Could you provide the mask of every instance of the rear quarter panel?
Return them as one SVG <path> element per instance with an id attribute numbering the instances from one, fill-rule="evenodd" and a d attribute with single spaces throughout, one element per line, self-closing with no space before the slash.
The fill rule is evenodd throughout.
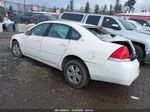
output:
<path id="1" fill-rule="evenodd" d="M 70 40 L 70 41 L 69 45 L 60 62 L 60 70 L 61 68 L 61 63 L 62 63 L 64 58 L 67 56 L 72 55 L 76 56 L 80 58 L 85 62 L 95 63 L 99 64 L 103 64 L 103 63 L 107 62 L 108 59 L 112 53 L 120 47 L 121 47 L 121 45 L 115 44 L 108 42 L 101 41 L 101 40 L 89 32 L 87 32 L 78 40 Z M 81 32 L 85 32 L 81 30 L 83 30 L 84 29 L 80 29 Z"/>

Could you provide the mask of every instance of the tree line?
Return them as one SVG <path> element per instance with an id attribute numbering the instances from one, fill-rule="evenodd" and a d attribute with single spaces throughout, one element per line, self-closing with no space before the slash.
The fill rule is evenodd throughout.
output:
<path id="1" fill-rule="evenodd" d="M 116 4 L 110 4 L 109 6 L 106 4 L 102 5 L 104 6 L 99 6 L 99 4 L 96 4 L 94 8 L 95 9 L 91 9 L 91 7 L 89 1 L 87 1 L 87 4 L 86 2 L 85 7 L 82 7 L 78 10 L 77 11 L 74 7 L 74 0 L 70 0 L 70 1 L 67 7 L 65 8 L 60 8 L 60 10 L 61 13 L 65 11 L 68 11 L 73 12 L 71 11 L 77 12 L 92 13 L 90 12 L 97 14 L 106 14 L 111 15 L 115 13 L 119 13 L 126 12 L 124 13 L 129 12 L 133 12 L 135 10 L 134 5 L 136 4 L 136 0 L 128 0 L 123 4 L 120 3 L 120 0 L 116 0 L 115 3 Z M 59 8 L 54 7 L 53 9 L 54 13 L 58 8 L 59 10 Z"/>

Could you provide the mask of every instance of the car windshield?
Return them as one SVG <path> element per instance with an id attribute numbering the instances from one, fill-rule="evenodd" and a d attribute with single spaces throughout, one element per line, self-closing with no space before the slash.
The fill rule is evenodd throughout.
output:
<path id="1" fill-rule="evenodd" d="M 119 20 L 123 26 L 124 26 L 126 30 L 135 30 L 135 27 L 130 23 L 123 19 L 119 19 Z"/>
<path id="2" fill-rule="evenodd" d="M 137 27 L 137 25 L 133 24 L 135 23 L 130 22 L 136 29 Z"/>
<path id="3" fill-rule="evenodd" d="M 140 27 L 142 27 L 142 25 L 136 22 L 135 24 Z"/>

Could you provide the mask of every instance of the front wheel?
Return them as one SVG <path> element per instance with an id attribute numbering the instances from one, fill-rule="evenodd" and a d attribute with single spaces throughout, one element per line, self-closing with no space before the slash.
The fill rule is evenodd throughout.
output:
<path id="1" fill-rule="evenodd" d="M 20 58 L 23 56 L 23 55 L 20 48 L 19 43 L 16 41 L 15 40 L 12 44 L 12 51 L 14 56 Z"/>
<path id="2" fill-rule="evenodd" d="M 81 88 L 87 85 L 90 79 L 89 74 L 87 68 L 84 63 L 77 59 L 75 60 L 70 60 L 65 64 L 64 69 L 64 76 L 67 82 L 71 87 L 76 88 Z"/>

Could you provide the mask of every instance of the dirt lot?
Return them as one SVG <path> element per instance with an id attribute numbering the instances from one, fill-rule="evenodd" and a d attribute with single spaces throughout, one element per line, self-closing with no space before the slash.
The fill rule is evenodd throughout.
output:
<path id="1" fill-rule="evenodd" d="M 79 109 L 77 108 L 86 109 L 141 109 L 146 108 L 150 109 L 150 64 L 141 65 L 141 71 L 140 75 L 136 81 L 129 87 L 112 84 L 103 82 L 95 81 L 91 81 L 89 85 L 85 88 L 81 89 L 74 89 L 67 85 L 61 72 L 51 67 L 26 57 L 19 59 L 14 58 L 9 47 L 10 35 L 1 33 L 0 36 L 0 109 L 24 109 L 22 108 L 29 109 L 45 109 L 66 108 L 70 109 L 72 108 Z M 140 99 L 135 98 L 131 98 L 131 96 L 135 96 Z"/>

